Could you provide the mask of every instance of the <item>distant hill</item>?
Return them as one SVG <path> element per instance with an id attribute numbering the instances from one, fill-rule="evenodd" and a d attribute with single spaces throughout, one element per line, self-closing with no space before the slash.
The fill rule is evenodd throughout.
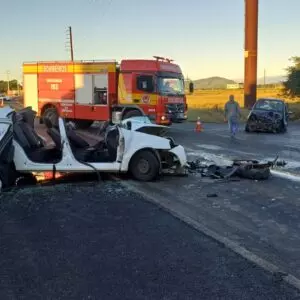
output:
<path id="1" fill-rule="evenodd" d="M 197 80 L 193 81 L 194 83 L 194 88 L 197 89 L 225 89 L 228 83 L 229 84 L 233 84 L 238 82 L 235 82 L 235 81 L 221 77 L 220 77 L 214 76 L 216 77 L 211 77 Z"/>
<path id="2" fill-rule="evenodd" d="M 265 81 L 266 84 L 276 84 L 281 83 L 281 82 L 286 80 L 286 76 L 282 75 L 277 75 L 279 76 L 266 76 Z M 263 77 L 259 77 L 258 79 L 257 77 L 257 83 L 260 84 L 264 84 L 264 79 Z M 234 79 L 238 82 L 242 82 L 245 80 L 240 78 L 241 79 Z"/>

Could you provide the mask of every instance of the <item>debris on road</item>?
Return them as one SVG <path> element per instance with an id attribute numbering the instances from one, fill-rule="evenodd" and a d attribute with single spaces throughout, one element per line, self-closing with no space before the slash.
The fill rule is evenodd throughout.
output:
<path id="1" fill-rule="evenodd" d="M 261 163 L 257 161 L 245 160 L 244 161 L 238 160 L 234 160 L 232 165 L 237 167 L 237 169 L 235 175 L 239 176 L 239 177 L 247 179 L 260 180 L 265 180 L 269 178 L 270 174 L 270 169 L 272 165 L 269 162 L 265 163 Z"/>
<path id="2" fill-rule="evenodd" d="M 285 166 L 287 163 L 284 161 L 278 161 L 278 156 L 274 161 L 261 162 L 257 160 L 233 160 L 232 165 L 226 166 L 219 166 L 213 163 L 209 163 L 206 161 L 198 159 L 194 161 L 188 162 L 187 169 L 189 173 L 195 173 L 199 174 L 204 177 L 209 177 L 215 179 L 228 179 L 232 177 L 238 177 L 247 179 L 258 180 L 264 180 L 268 179 L 271 173 L 270 169 L 276 166 Z"/>
<path id="3" fill-rule="evenodd" d="M 215 193 L 210 193 L 206 195 L 208 196 L 206 197 L 213 198 L 217 197 L 219 196 Z"/>

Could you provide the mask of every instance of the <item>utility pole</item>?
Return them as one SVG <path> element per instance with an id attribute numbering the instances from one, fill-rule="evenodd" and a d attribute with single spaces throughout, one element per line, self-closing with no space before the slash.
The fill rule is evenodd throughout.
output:
<path id="1" fill-rule="evenodd" d="M 66 43 L 67 50 L 70 50 L 71 61 L 74 61 L 73 43 L 72 29 L 70 25 L 68 28 L 67 35 L 67 45 Z"/>
<path id="2" fill-rule="evenodd" d="M 258 24 L 258 0 L 245 0 L 245 36 L 244 55 L 245 59 L 244 82 L 244 106 L 247 108 L 251 108 L 256 101 L 257 89 L 257 56 Z"/>
<path id="3" fill-rule="evenodd" d="M 264 82 L 263 80 L 264 84 L 264 88 L 266 85 L 266 69 L 264 69 L 264 80 L 263 78 Z"/>

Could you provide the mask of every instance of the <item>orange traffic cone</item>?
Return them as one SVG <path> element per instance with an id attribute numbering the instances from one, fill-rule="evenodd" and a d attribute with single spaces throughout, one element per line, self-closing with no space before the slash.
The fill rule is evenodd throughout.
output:
<path id="1" fill-rule="evenodd" d="M 201 132 L 203 129 L 202 124 L 200 120 L 200 116 L 199 118 L 198 116 L 195 129 L 196 132 Z"/>

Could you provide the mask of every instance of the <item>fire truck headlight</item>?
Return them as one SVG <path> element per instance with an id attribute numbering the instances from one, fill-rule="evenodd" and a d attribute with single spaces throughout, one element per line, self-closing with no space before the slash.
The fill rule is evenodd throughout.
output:
<path id="1" fill-rule="evenodd" d="M 162 116 L 161 119 L 162 120 L 164 121 L 166 118 L 165 116 Z"/>

